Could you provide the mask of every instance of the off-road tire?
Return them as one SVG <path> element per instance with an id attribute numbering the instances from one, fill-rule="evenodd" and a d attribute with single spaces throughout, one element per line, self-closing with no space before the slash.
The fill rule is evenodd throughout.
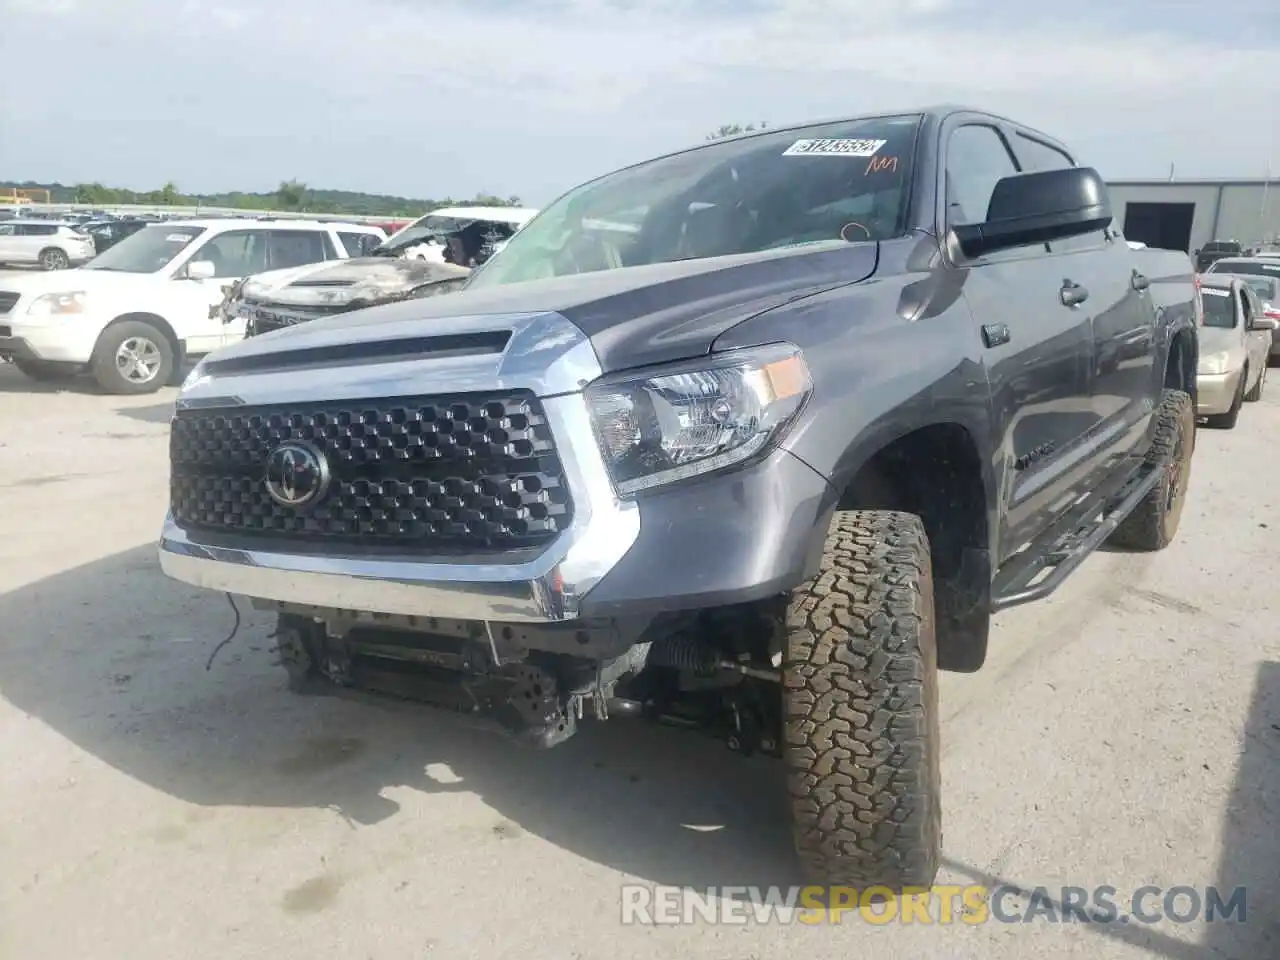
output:
<path id="1" fill-rule="evenodd" d="M 1237 425 L 1243 399 L 1243 389 L 1247 372 L 1242 374 L 1241 384 L 1238 388 L 1231 407 L 1226 413 L 1206 416 L 1205 421 L 1207 426 L 1214 429 L 1232 429 Z"/>
<path id="2" fill-rule="evenodd" d="M 1155 437 L 1146 459 L 1147 466 L 1162 471 L 1161 479 L 1122 522 L 1108 540 L 1113 546 L 1140 551 L 1157 551 L 1169 545 L 1177 532 L 1188 488 L 1195 437 L 1194 405 L 1190 396 L 1183 391 L 1165 390 L 1156 416 Z"/>
<path id="3" fill-rule="evenodd" d="M 70 258 L 64 250 L 56 247 L 51 247 L 41 251 L 38 257 L 38 264 L 44 270 L 49 271 L 67 269 L 70 265 Z"/>
<path id="4" fill-rule="evenodd" d="M 941 840 L 940 750 L 934 608 L 930 547 L 919 517 L 897 511 L 838 511 L 830 526 L 818 577 L 793 591 L 787 613 L 787 637 L 783 682 L 784 737 L 794 841 L 802 865 L 814 883 L 886 887 L 929 886 L 937 873 Z"/>
<path id="5" fill-rule="evenodd" d="M 16 368 L 29 378 L 41 382 L 55 382 L 67 380 L 73 378 L 82 368 L 76 364 L 27 359 L 15 358 L 13 362 Z"/>
<path id="6" fill-rule="evenodd" d="M 111 325 L 104 330 L 97 343 L 90 364 L 90 370 L 101 388 L 107 393 L 119 395 L 136 395 L 154 393 L 171 381 L 175 362 L 173 348 L 166 336 L 156 327 L 142 321 L 132 320 Z M 143 338 L 153 343 L 159 352 L 160 362 L 155 375 L 145 382 L 132 381 L 121 374 L 116 362 L 116 354 L 123 343 L 132 338 Z"/>
<path id="7" fill-rule="evenodd" d="M 1256 402 L 1262 399 L 1266 381 L 1268 365 L 1263 363 L 1262 369 L 1257 382 L 1255 386 L 1246 393 L 1243 398 L 1245 402 Z"/>

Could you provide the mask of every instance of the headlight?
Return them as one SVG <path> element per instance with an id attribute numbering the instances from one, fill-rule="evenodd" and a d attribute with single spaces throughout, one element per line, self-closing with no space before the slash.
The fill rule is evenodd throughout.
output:
<path id="1" fill-rule="evenodd" d="M 774 344 L 666 367 L 644 376 L 609 377 L 593 384 L 585 390 L 599 445 L 618 493 L 623 495 L 737 464 L 759 454 L 793 420 L 812 390 L 812 378 L 798 349 L 790 344 Z"/>
<path id="2" fill-rule="evenodd" d="M 85 312 L 87 298 L 84 291 L 72 291 L 46 294 L 34 299 L 27 309 L 28 315 L 58 315 L 81 314 Z"/>
<path id="3" fill-rule="evenodd" d="M 1227 373 L 1230 363 L 1230 353 L 1226 351 L 1216 352 L 1217 353 L 1202 354 L 1199 359 L 1198 366 L 1198 373 L 1206 375 L 1222 375 Z"/>
<path id="4" fill-rule="evenodd" d="M 195 365 L 185 378 L 180 387 L 180 393 L 194 386 L 206 377 L 205 361 L 202 359 Z"/>

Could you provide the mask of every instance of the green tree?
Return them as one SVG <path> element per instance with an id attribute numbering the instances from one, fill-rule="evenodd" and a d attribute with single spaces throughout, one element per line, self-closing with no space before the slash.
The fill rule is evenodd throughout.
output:
<path id="1" fill-rule="evenodd" d="M 180 193 L 176 185 L 171 181 L 165 183 L 158 193 L 158 203 L 171 206 L 181 204 L 185 198 Z"/>
<path id="2" fill-rule="evenodd" d="M 711 141 L 764 130 L 768 127 L 767 123 L 761 121 L 758 125 L 754 123 L 745 125 L 735 124 L 722 125 L 715 131 L 706 136 L 706 140 Z"/>
<path id="3" fill-rule="evenodd" d="M 117 191 L 106 187 L 99 183 L 76 184 L 75 189 L 75 202 L 91 204 L 110 204 L 120 202 L 117 195 Z"/>
<path id="4" fill-rule="evenodd" d="M 303 209 L 307 200 L 308 191 L 305 183 L 301 183 L 295 179 L 281 182 L 275 194 L 276 203 L 281 210 L 292 211 L 299 211 Z"/>

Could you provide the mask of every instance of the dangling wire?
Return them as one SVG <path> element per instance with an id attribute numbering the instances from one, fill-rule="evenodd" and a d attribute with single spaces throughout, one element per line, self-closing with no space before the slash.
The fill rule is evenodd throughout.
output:
<path id="1" fill-rule="evenodd" d="M 234 624 L 228 636 L 219 643 L 211 653 L 206 664 L 206 671 L 209 671 L 218 653 L 234 639 L 240 629 L 241 623 L 241 614 L 231 594 L 226 593 L 224 594 L 234 613 Z"/>

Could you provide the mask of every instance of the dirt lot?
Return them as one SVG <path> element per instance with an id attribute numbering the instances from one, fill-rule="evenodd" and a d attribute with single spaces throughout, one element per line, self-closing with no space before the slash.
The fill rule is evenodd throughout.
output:
<path id="1" fill-rule="evenodd" d="M 1061 886 L 1247 886 L 1246 923 L 870 925 L 851 914 L 838 926 L 756 925 L 622 926 L 621 883 L 706 885 L 795 883 L 778 768 L 766 760 L 741 760 L 713 742 L 624 720 L 593 726 L 551 754 L 527 753 L 452 716 L 380 701 L 289 697 L 270 653 L 266 618 L 247 612 L 243 631 L 206 673 L 205 659 L 233 625 L 227 600 L 164 579 L 153 546 L 166 504 L 166 428 L 173 393 L 130 400 L 36 387 L 0 364 L 0 949 L 0 957 L 159 960 L 215 958 L 610 958 L 880 958 L 1145 957 L 1261 959 L 1280 956 L 1280 617 L 1275 478 L 1280 476 L 1280 391 L 1247 409 L 1234 432 L 1202 431 L 1180 539 L 1161 555 L 1098 554 L 1050 601 L 997 618 L 992 660 L 982 674 L 943 679 L 946 882 Z"/>

